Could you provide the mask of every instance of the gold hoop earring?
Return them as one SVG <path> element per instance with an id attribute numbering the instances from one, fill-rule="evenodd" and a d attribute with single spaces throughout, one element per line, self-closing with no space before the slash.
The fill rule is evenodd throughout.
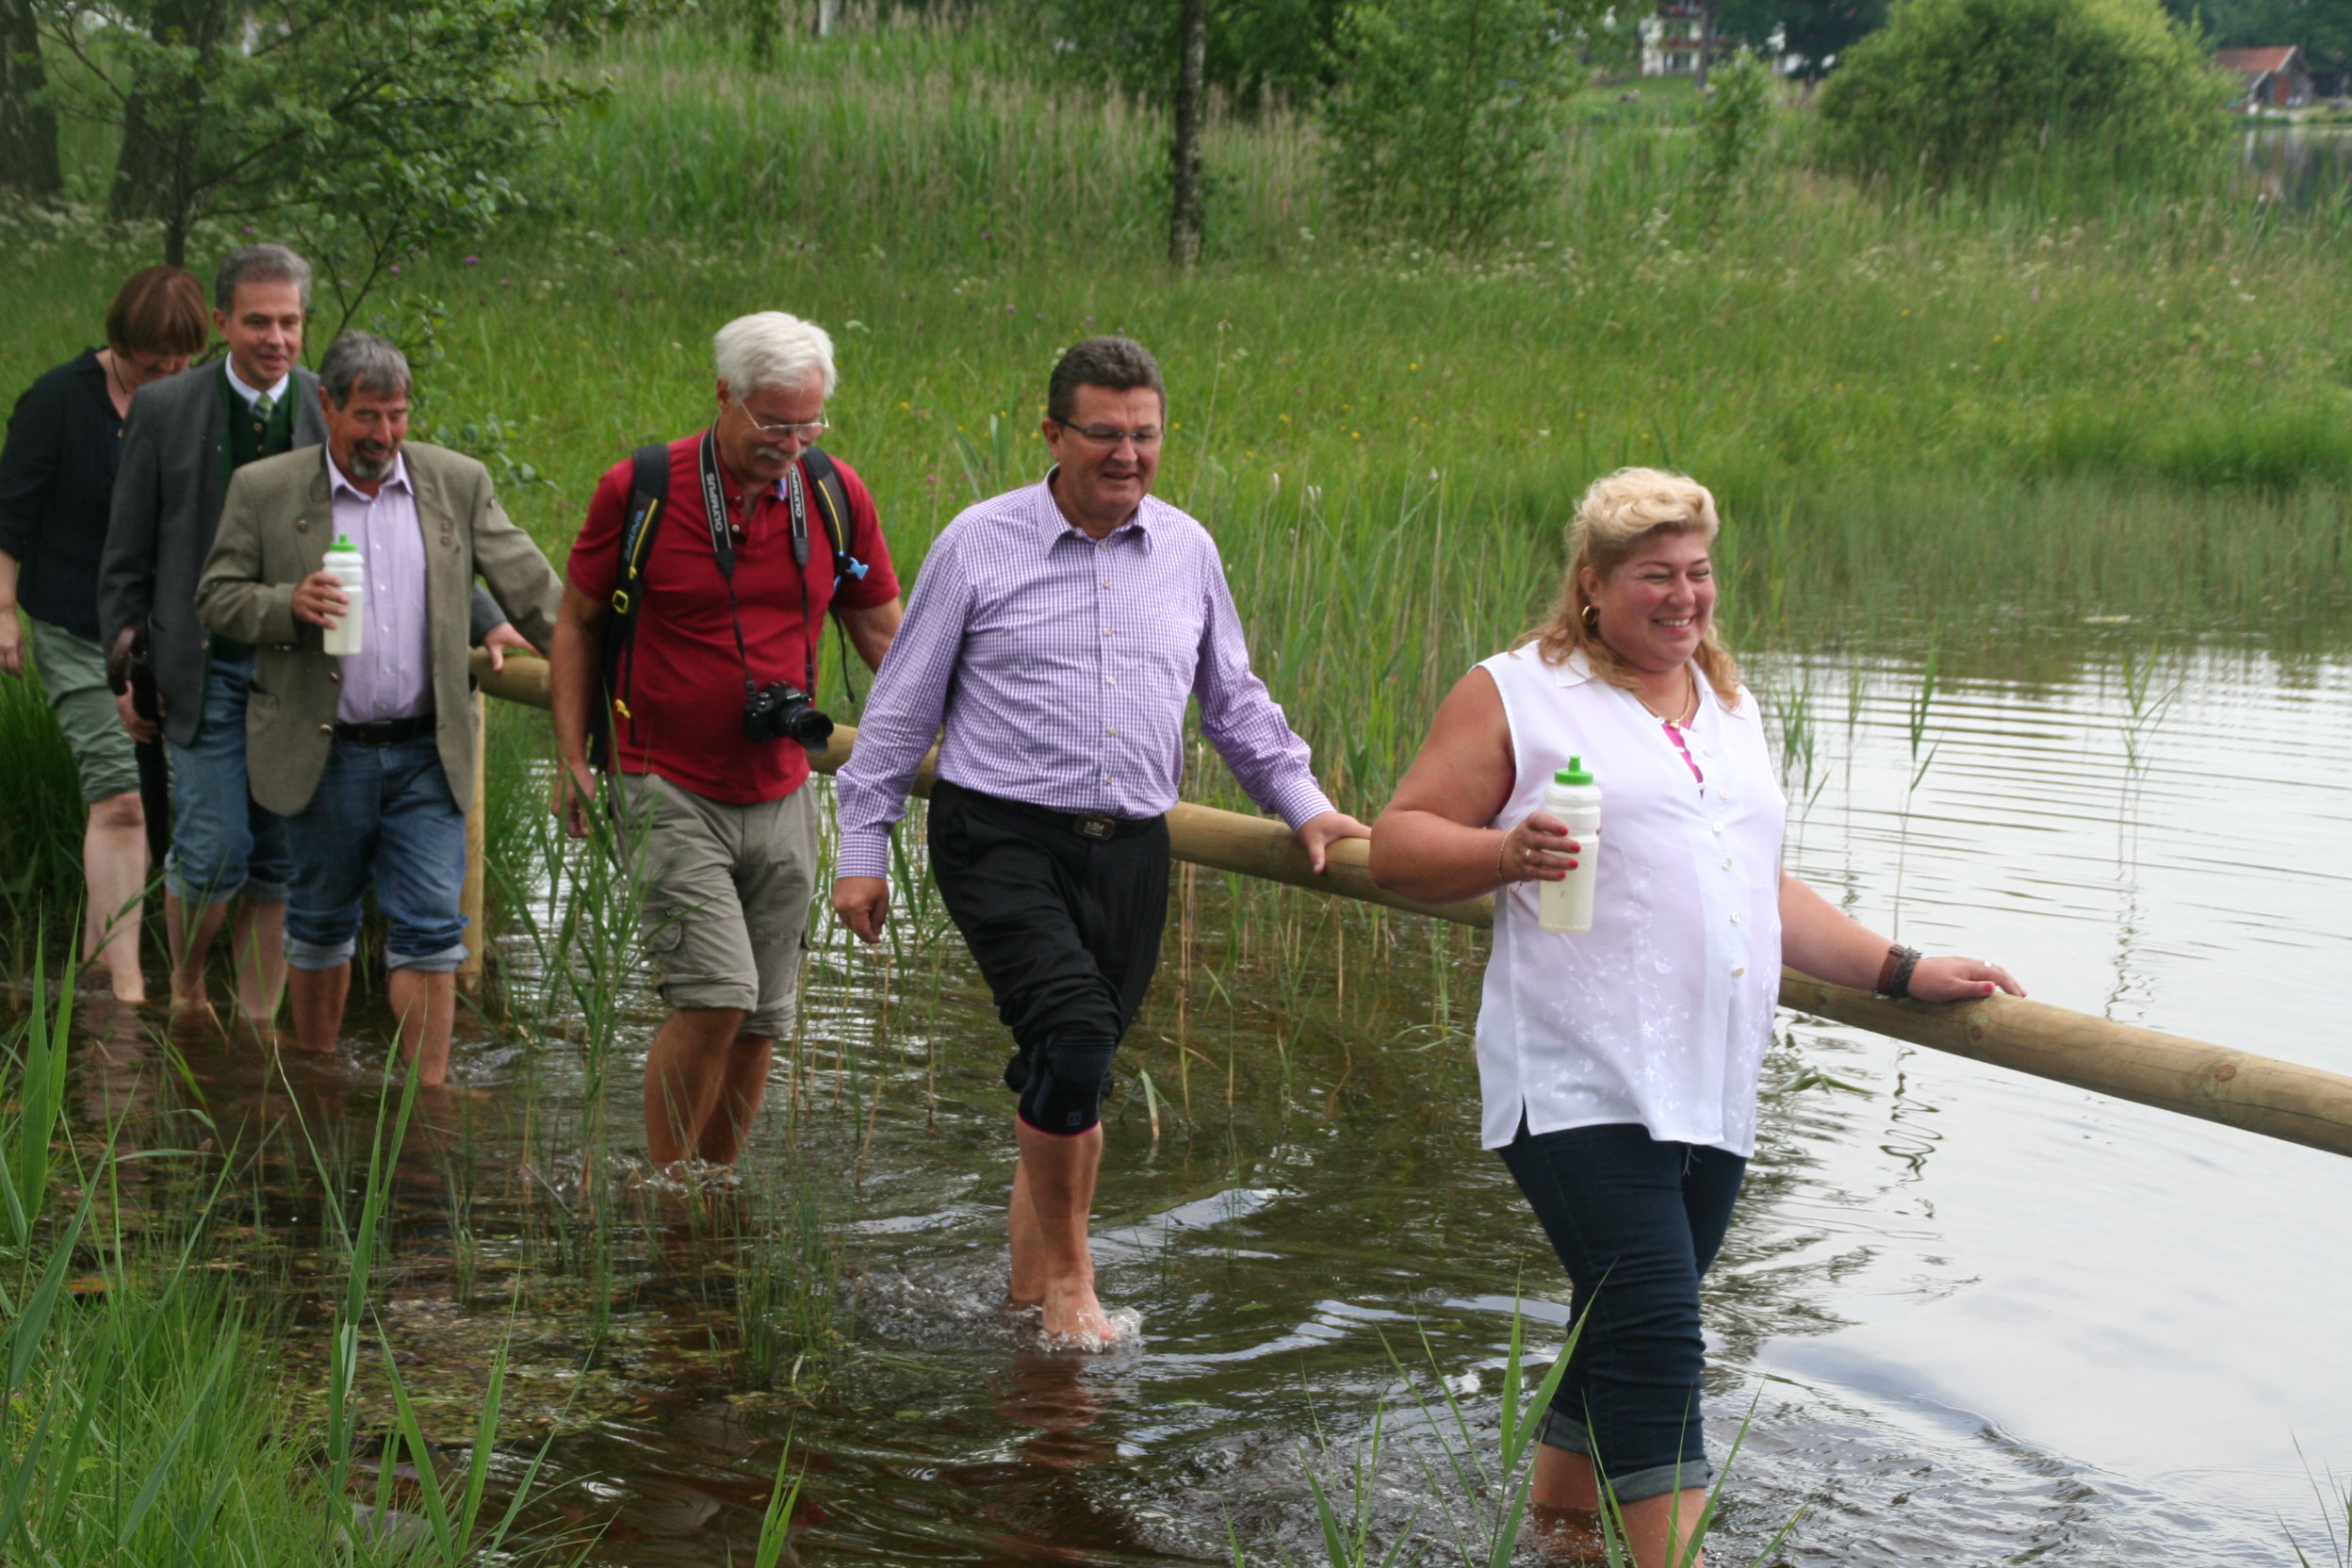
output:
<path id="1" fill-rule="evenodd" d="M 1587 632 L 1597 635 L 1599 619 L 1596 606 L 1587 602 L 1581 612 L 1582 623 Z"/>

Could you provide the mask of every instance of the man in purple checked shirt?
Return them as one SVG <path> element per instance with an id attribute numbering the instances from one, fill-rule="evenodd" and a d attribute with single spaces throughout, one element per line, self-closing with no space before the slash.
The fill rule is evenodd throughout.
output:
<path id="1" fill-rule="evenodd" d="M 1319 873 L 1331 843 L 1369 830 L 1332 807 L 1311 775 L 1309 751 L 1254 675 L 1216 545 L 1200 522 L 1149 495 L 1162 444 L 1167 398 L 1157 364 L 1138 343 L 1100 336 L 1070 348 L 1053 369 L 1042 433 L 1055 463 L 1043 481 L 969 508 L 935 542 L 869 698 L 852 758 L 839 775 L 840 847 L 833 906 L 864 941 L 877 941 L 887 915 L 890 837 L 923 756 L 943 727 L 927 831 L 935 879 L 1015 1038 L 1004 1082 L 1016 1093 L 1019 1159 L 1009 1210 L 1012 1303 L 1039 1309 L 1048 1342 L 1096 1350 L 1118 1337 L 1095 1293 L 1087 1231 L 1102 1148 L 1100 1114 L 1117 1045 L 1150 987 L 1166 916 L 1168 854 L 1165 813 L 1178 799 L 1186 699 L 1199 699 L 1201 727 L 1250 795 L 1288 821 Z"/>

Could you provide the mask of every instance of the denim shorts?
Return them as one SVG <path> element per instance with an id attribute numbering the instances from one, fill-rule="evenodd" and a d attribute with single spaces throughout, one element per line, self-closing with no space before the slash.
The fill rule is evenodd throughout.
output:
<path id="1" fill-rule="evenodd" d="M 462 899 L 466 853 L 465 818 L 449 787 L 435 739 L 429 735 L 394 745 L 371 745 L 338 740 L 333 745 L 316 792 L 303 811 L 286 820 L 292 850 L 293 875 L 286 920 L 286 950 L 290 967 L 306 971 L 333 970 L 352 958 L 369 885 L 388 926 L 385 968 L 453 972 L 466 956 Z"/>
<path id="2" fill-rule="evenodd" d="M 172 775 L 173 823 L 166 889 L 188 906 L 212 906 L 240 895 L 255 903 L 285 903 L 291 871 L 285 820 L 252 800 L 248 785 L 246 709 L 253 674 L 252 656 L 239 661 L 213 661 L 206 673 L 203 711 L 192 745 L 167 744 Z"/>
<path id="3" fill-rule="evenodd" d="M 1523 1119 L 1516 1139 L 1499 1152 L 1572 1279 L 1575 1313 L 1584 1325 L 1576 1350 L 1544 1419 L 1540 1439 L 1550 1446 L 1589 1455 L 1621 1504 L 1710 1484 L 1700 1404 L 1704 1347 L 1698 1285 L 1724 1238 L 1747 1161 L 1722 1149 L 1653 1139 L 1639 1124 L 1601 1124 L 1532 1135 Z"/>

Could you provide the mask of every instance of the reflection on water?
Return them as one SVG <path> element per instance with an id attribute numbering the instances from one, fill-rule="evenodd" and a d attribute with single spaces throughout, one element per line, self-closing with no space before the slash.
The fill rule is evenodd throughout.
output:
<path id="1" fill-rule="evenodd" d="M 1475 1533 L 1481 1506 L 1447 1466 L 1447 1444 L 1490 1455 L 1515 1308 L 1540 1362 L 1564 1335 L 1565 1285 L 1497 1162 L 1478 1150 L 1475 1080 L 1462 1030 L 1479 951 L 1467 936 L 1199 878 L 1190 943 L 1174 941 L 1109 1121 L 1097 1250 L 1105 1298 L 1142 1312 L 1143 1340 L 1107 1357 L 1040 1354 L 1002 1302 L 1010 1146 L 996 1025 L 959 947 L 935 941 L 882 960 L 833 938 L 810 964 L 805 1037 L 784 1052 L 746 1181 L 681 1195 L 576 1155 L 580 1076 L 567 1047 L 485 1037 L 460 1053 L 459 1080 L 482 1092 L 430 1108 L 403 1160 L 387 1321 L 413 1371 L 458 1404 L 514 1312 L 525 1421 L 562 1424 L 546 1521 L 599 1527 L 598 1560 L 630 1565 L 747 1561 L 780 1455 L 808 1471 L 795 1547 L 801 1562 L 1144 1563 L 1228 1560 L 1227 1538 L 1319 1560 L 1308 1469 L 1345 1496 L 1380 1412 L 1382 1446 L 1364 1495 L 1381 1532 Z M 1708 1295 L 1716 1452 L 1746 1428 L 1720 1561 L 1743 1561 L 1802 1507 L 1793 1564 L 2229 1564 L 2289 1560 L 2280 1523 L 2314 1517 L 2303 1464 L 2352 1462 L 2341 1243 L 2352 1163 L 1810 1021 L 1789 1020 L 1771 1060 L 1763 1147 Z M 1924 946 L 1995 955 L 2057 1004 L 2352 1071 L 2336 997 L 2351 921 L 2352 661 L 2214 647 L 2152 658 L 2123 628 L 1943 654 L 1923 712 L 1918 661 L 1790 654 L 1756 661 L 1788 761 L 1792 864 L 1860 915 Z M 746 1391 L 739 1320 L 746 1302 L 776 1299 L 775 1184 L 819 1194 L 840 1253 L 843 1346 L 793 1389 Z M 297 1069 L 290 1090 L 227 1048 L 190 1060 L 215 1099 L 336 1133 L 372 1116 L 374 1058 Z M 131 1115 L 153 1090 L 134 1032 L 90 1043 L 81 1080 L 91 1121 Z M 613 1217 L 608 1289 L 566 1219 L 596 1200 Z M 316 1225 L 292 1197 L 269 1223 Z M 319 1266 L 289 1262 L 296 1295 Z M 1135 1072 L 1154 1081 L 1157 1131 Z"/>
<path id="2" fill-rule="evenodd" d="M 2239 135 L 2238 168 L 2254 195 L 2304 209 L 2341 198 L 2352 177 L 2352 126 L 2333 125 L 2249 127 Z"/>

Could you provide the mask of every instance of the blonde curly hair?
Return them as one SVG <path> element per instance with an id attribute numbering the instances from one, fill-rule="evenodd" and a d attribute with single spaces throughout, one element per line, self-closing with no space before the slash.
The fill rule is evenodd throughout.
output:
<path id="1" fill-rule="evenodd" d="M 1567 534 L 1568 563 L 1559 604 L 1550 617 L 1520 637 L 1514 647 L 1535 643 L 1546 662 L 1560 663 L 1582 652 L 1597 678 L 1627 691 L 1636 687 L 1635 672 L 1598 636 L 1593 607 L 1582 585 L 1582 571 L 1589 566 L 1604 581 L 1636 554 L 1644 542 L 1658 532 L 1702 532 L 1711 545 L 1722 526 L 1710 491 L 1686 476 L 1648 467 L 1625 467 L 1595 481 L 1584 495 Z M 1693 658 L 1725 707 L 1737 708 L 1742 685 L 1738 666 L 1711 623 Z"/>

